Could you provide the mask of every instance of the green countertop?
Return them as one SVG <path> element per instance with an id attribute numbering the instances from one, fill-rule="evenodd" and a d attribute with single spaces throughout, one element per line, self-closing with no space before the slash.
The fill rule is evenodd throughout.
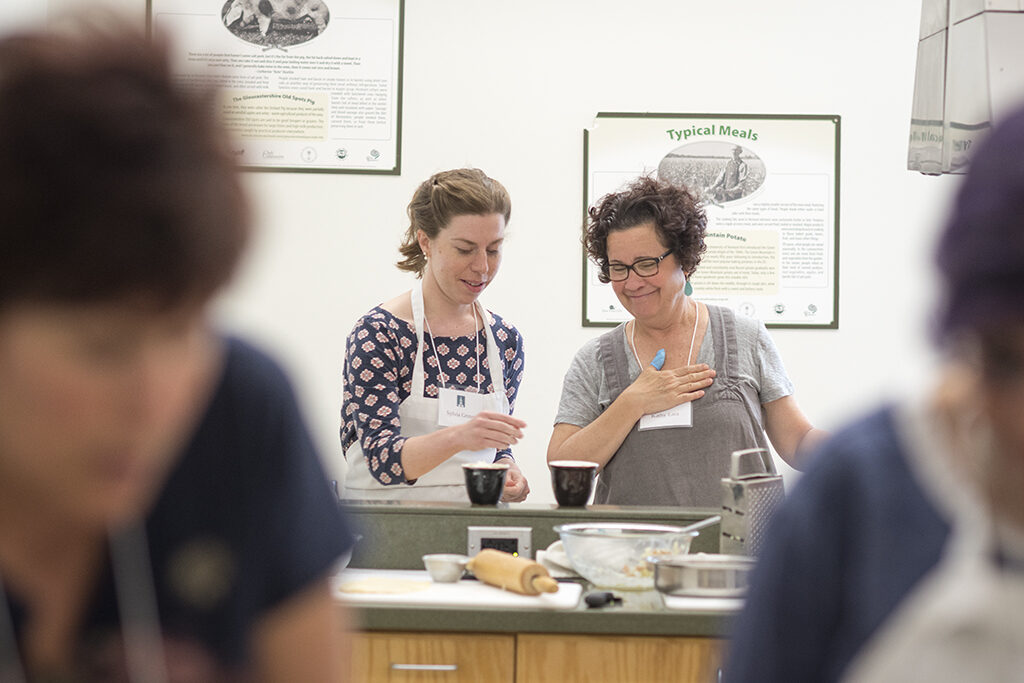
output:
<path id="1" fill-rule="evenodd" d="M 639 522 L 686 525 L 719 513 L 714 509 L 596 506 L 577 508 L 523 504 L 476 507 L 468 504 L 428 504 L 407 502 L 371 503 L 346 502 L 343 506 L 362 536 L 354 551 L 350 566 L 365 568 L 422 569 L 421 555 L 432 552 L 466 553 L 466 527 L 472 525 L 495 526 L 530 526 L 533 530 L 533 549 L 543 549 L 558 538 L 552 527 L 562 523 L 588 521 Z M 624 601 L 599 608 L 588 608 L 582 600 L 574 610 L 466 608 L 381 605 L 353 607 L 355 627 L 370 631 L 432 631 L 510 633 L 562 633 L 725 637 L 732 614 L 717 612 L 691 612 L 665 608 L 658 591 L 612 591 Z M 704 530 L 691 547 L 691 552 L 718 552 L 718 526 Z M 584 584 L 584 595 L 591 588 Z"/>

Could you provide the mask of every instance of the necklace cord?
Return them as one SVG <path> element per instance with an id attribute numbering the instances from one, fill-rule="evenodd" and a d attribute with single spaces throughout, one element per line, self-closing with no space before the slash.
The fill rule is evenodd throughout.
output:
<path id="1" fill-rule="evenodd" d="M 169 677 L 167 672 L 155 590 L 145 532 L 142 523 L 117 532 L 109 532 L 111 561 L 127 666 L 128 680 L 137 683 L 167 683 Z M 0 575 L 0 679 L 6 683 L 26 683 L 27 678 L 15 635 L 12 612 L 2 580 Z"/>
<path id="2" fill-rule="evenodd" d="M 695 319 L 686 365 L 690 365 L 695 339 L 696 333 L 699 323 L 699 317 L 700 305 L 695 301 Z M 636 349 L 635 340 L 636 320 L 634 319 L 630 334 L 630 346 L 638 365 L 642 371 L 643 367 Z"/>
<path id="3" fill-rule="evenodd" d="M 481 378 L 482 374 L 480 366 L 480 357 L 479 332 L 480 322 L 477 315 L 476 304 L 475 301 L 472 307 L 474 322 L 474 328 L 473 341 L 476 354 L 476 366 L 474 369 L 474 373 L 476 380 L 478 394 L 482 393 L 481 386 Z M 430 335 L 430 344 L 438 366 L 438 378 L 441 383 L 442 389 L 446 389 L 444 378 L 444 370 L 433 339 L 434 336 L 430 329 L 429 323 L 424 312 L 424 324 L 428 335 Z"/>

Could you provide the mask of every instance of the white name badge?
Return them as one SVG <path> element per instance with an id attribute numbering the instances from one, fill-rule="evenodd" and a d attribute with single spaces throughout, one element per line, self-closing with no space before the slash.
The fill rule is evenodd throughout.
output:
<path id="1" fill-rule="evenodd" d="M 645 415 L 640 418 L 638 429 L 641 431 L 666 428 L 692 427 L 692 402 L 686 402 L 669 409 L 653 414 Z"/>
<path id="2" fill-rule="evenodd" d="M 486 394 L 473 393 L 462 390 L 447 388 L 440 388 L 438 395 L 438 424 L 444 426 L 458 425 L 467 422 L 484 410 L 495 410 L 490 395 Z"/>

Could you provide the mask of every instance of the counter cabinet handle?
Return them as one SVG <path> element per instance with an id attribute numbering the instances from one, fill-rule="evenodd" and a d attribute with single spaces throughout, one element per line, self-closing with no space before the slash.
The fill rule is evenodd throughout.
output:
<path id="1" fill-rule="evenodd" d="M 422 671 L 445 672 L 451 672 L 459 670 L 457 664 L 413 664 L 391 663 L 390 667 L 392 670 L 407 671 Z"/>

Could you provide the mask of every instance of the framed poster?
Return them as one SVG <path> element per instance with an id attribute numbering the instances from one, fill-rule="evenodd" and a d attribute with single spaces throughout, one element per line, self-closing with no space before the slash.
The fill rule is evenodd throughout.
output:
<path id="1" fill-rule="evenodd" d="M 404 0 L 147 0 L 150 30 L 167 34 L 171 40 L 176 78 L 185 86 L 215 87 L 219 90 L 218 111 L 233 137 L 233 150 L 244 169 L 257 170 L 399 174 L 401 145 L 401 90 Z"/>
<path id="2" fill-rule="evenodd" d="M 706 303 L 722 304 L 776 328 L 838 328 L 838 282 L 840 117 L 836 115 L 792 115 L 598 113 L 593 129 L 584 130 L 584 210 L 636 177 L 647 174 L 688 187 L 700 200 L 707 214 L 706 251 L 691 280 L 695 298 Z M 583 326 L 613 326 L 629 318 L 609 285 L 598 282 L 598 267 L 583 254 Z"/>

